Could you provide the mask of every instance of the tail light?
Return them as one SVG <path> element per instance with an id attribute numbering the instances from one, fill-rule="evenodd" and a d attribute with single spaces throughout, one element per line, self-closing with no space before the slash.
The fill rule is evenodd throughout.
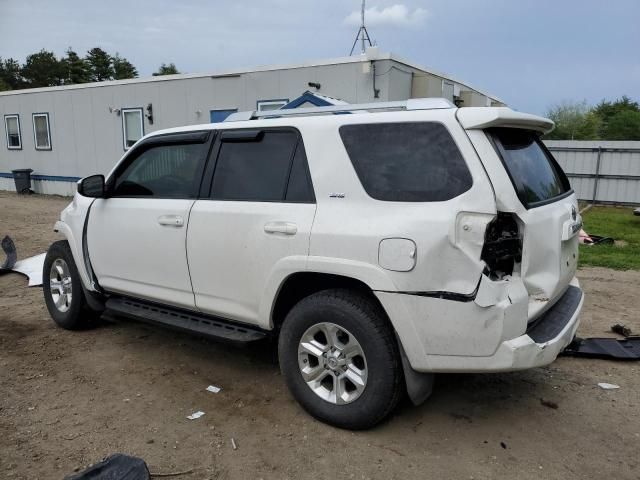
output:
<path id="1" fill-rule="evenodd" d="M 488 224 L 485 233 L 485 240 L 481 255 L 481 259 L 485 261 L 486 265 L 485 274 L 490 278 L 495 280 L 502 279 L 504 276 L 513 274 L 515 266 L 521 262 L 522 254 L 522 239 L 519 230 L 518 222 L 513 214 L 507 213 L 499 212 L 495 219 Z"/>

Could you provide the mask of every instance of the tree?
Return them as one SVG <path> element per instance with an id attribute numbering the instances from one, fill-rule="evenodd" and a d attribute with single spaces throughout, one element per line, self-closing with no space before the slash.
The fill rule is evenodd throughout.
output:
<path id="1" fill-rule="evenodd" d="M 7 90 L 24 88 L 24 81 L 22 77 L 20 64 L 14 58 L 10 58 L 3 61 L 0 57 L 0 80 L 5 85 Z"/>
<path id="2" fill-rule="evenodd" d="M 112 80 L 115 74 L 112 57 L 105 51 L 99 47 L 95 47 L 87 52 L 85 59 L 89 67 L 89 78 L 91 82 L 97 82 L 101 81 Z"/>
<path id="3" fill-rule="evenodd" d="M 63 70 L 60 63 L 53 52 L 42 49 L 40 52 L 27 56 L 26 61 L 21 70 L 22 76 L 30 88 L 45 87 L 60 85 L 64 76 Z"/>
<path id="4" fill-rule="evenodd" d="M 1 77 L 0 80 L 0 92 L 2 91 L 6 91 L 11 90 L 11 88 Z"/>
<path id="5" fill-rule="evenodd" d="M 603 139 L 610 140 L 629 140 L 636 139 L 637 135 L 635 129 L 637 115 L 640 114 L 640 104 L 632 100 L 625 95 L 619 99 L 612 102 L 604 100 L 594 108 L 594 112 L 601 120 L 600 135 Z M 625 138 L 625 135 L 631 136 L 634 138 Z"/>
<path id="6" fill-rule="evenodd" d="M 556 125 L 555 129 L 546 138 L 550 139 L 567 140 L 579 140 L 596 139 L 598 134 L 598 129 L 600 121 L 598 117 L 592 114 L 591 110 L 586 101 L 578 102 L 566 101 L 548 110 L 546 116 L 554 121 Z"/>
<path id="7" fill-rule="evenodd" d="M 64 84 L 80 84 L 90 82 L 90 77 L 89 66 L 85 60 L 79 57 L 77 53 L 70 47 L 66 51 L 66 56 L 61 61 L 62 67 L 64 74 Z"/>
<path id="8" fill-rule="evenodd" d="M 608 121 L 605 131 L 607 140 L 640 140 L 640 111 L 627 110 L 625 111 L 621 111 L 613 115 Z"/>
<path id="9" fill-rule="evenodd" d="M 156 72 L 151 75 L 155 76 L 172 75 L 181 73 L 177 70 L 177 69 L 174 63 L 170 63 L 168 64 L 162 63 L 157 72 Z"/>
<path id="10" fill-rule="evenodd" d="M 118 52 L 112 57 L 112 61 L 114 70 L 114 79 L 127 79 L 134 78 L 138 77 L 138 72 L 134 65 L 124 58 L 119 56 Z"/>

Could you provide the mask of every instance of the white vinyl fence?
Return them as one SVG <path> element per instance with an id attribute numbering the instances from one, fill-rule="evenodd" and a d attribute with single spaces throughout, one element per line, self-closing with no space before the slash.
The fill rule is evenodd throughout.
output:
<path id="1" fill-rule="evenodd" d="M 602 204 L 640 205 L 640 141 L 558 141 L 546 140 L 545 144 L 557 160 L 567 175 L 579 200 Z"/>

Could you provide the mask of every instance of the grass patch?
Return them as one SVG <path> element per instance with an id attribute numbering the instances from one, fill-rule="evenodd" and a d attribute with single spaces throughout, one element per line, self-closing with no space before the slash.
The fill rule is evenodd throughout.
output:
<path id="1" fill-rule="evenodd" d="M 624 207 L 594 207 L 583 214 L 584 229 L 589 234 L 611 237 L 616 240 L 616 245 L 608 245 L 592 246 L 580 245 L 580 266 L 588 265 L 606 267 L 619 270 L 640 270 L 640 217 L 633 216 L 633 209 Z"/>

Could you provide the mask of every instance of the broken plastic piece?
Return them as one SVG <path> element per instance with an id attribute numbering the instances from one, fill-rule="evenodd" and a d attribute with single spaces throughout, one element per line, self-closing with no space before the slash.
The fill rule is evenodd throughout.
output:
<path id="1" fill-rule="evenodd" d="M 581 229 L 579 233 L 579 243 L 584 244 L 593 244 L 593 239 L 588 235 L 584 229 Z"/>
<path id="2" fill-rule="evenodd" d="M 577 338 L 564 350 L 563 355 L 581 357 L 626 360 L 636 360 L 640 359 L 640 336 L 634 336 L 621 340 L 610 338 L 595 338 L 581 339 Z"/>
<path id="3" fill-rule="evenodd" d="M 205 415 L 205 412 L 201 411 L 198 411 L 186 417 L 191 420 L 197 419 Z"/>
<path id="4" fill-rule="evenodd" d="M 602 382 L 603 383 L 598 383 L 598 386 L 603 389 L 608 390 L 619 389 L 620 387 L 619 385 Z"/>
<path id="5" fill-rule="evenodd" d="M 15 264 L 17 260 L 17 253 L 14 242 L 12 240 L 9 236 L 5 236 L 0 243 L 0 245 L 6 256 L 5 260 L 0 267 L 0 271 L 6 270 L 8 271 L 12 269 Z"/>
<path id="6" fill-rule="evenodd" d="M 205 390 L 213 393 L 217 393 L 221 391 L 221 388 L 213 385 L 209 385 Z"/>
<path id="7" fill-rule="evenodd" d="M 628 337 L 632 336 L 632 332 L 630 328 L 625 325 L 621 324 L 616 324 L 611 326 L 611 331 L 615 333 L 617 333 L 625 337 Z"/>
<path id="8" fill-rule="evenodd" d="M 150 473 L 146 464 L 142 459 L 122 454 L 114 454 L 91 466 L 82 472 L 65 477 L 65 480 L 110 480 L 114 479 L 139 480 L 150 480 Z"/>
<path id="9" fill-rule="evenodd" d="M 26 275 L 29 279 L 28 286 L 38 286 L 42 285 L 42 273 L 46 254 L 43 253 L 38 255 L 21 260 L 16 262 L 12 270 Z"/>

